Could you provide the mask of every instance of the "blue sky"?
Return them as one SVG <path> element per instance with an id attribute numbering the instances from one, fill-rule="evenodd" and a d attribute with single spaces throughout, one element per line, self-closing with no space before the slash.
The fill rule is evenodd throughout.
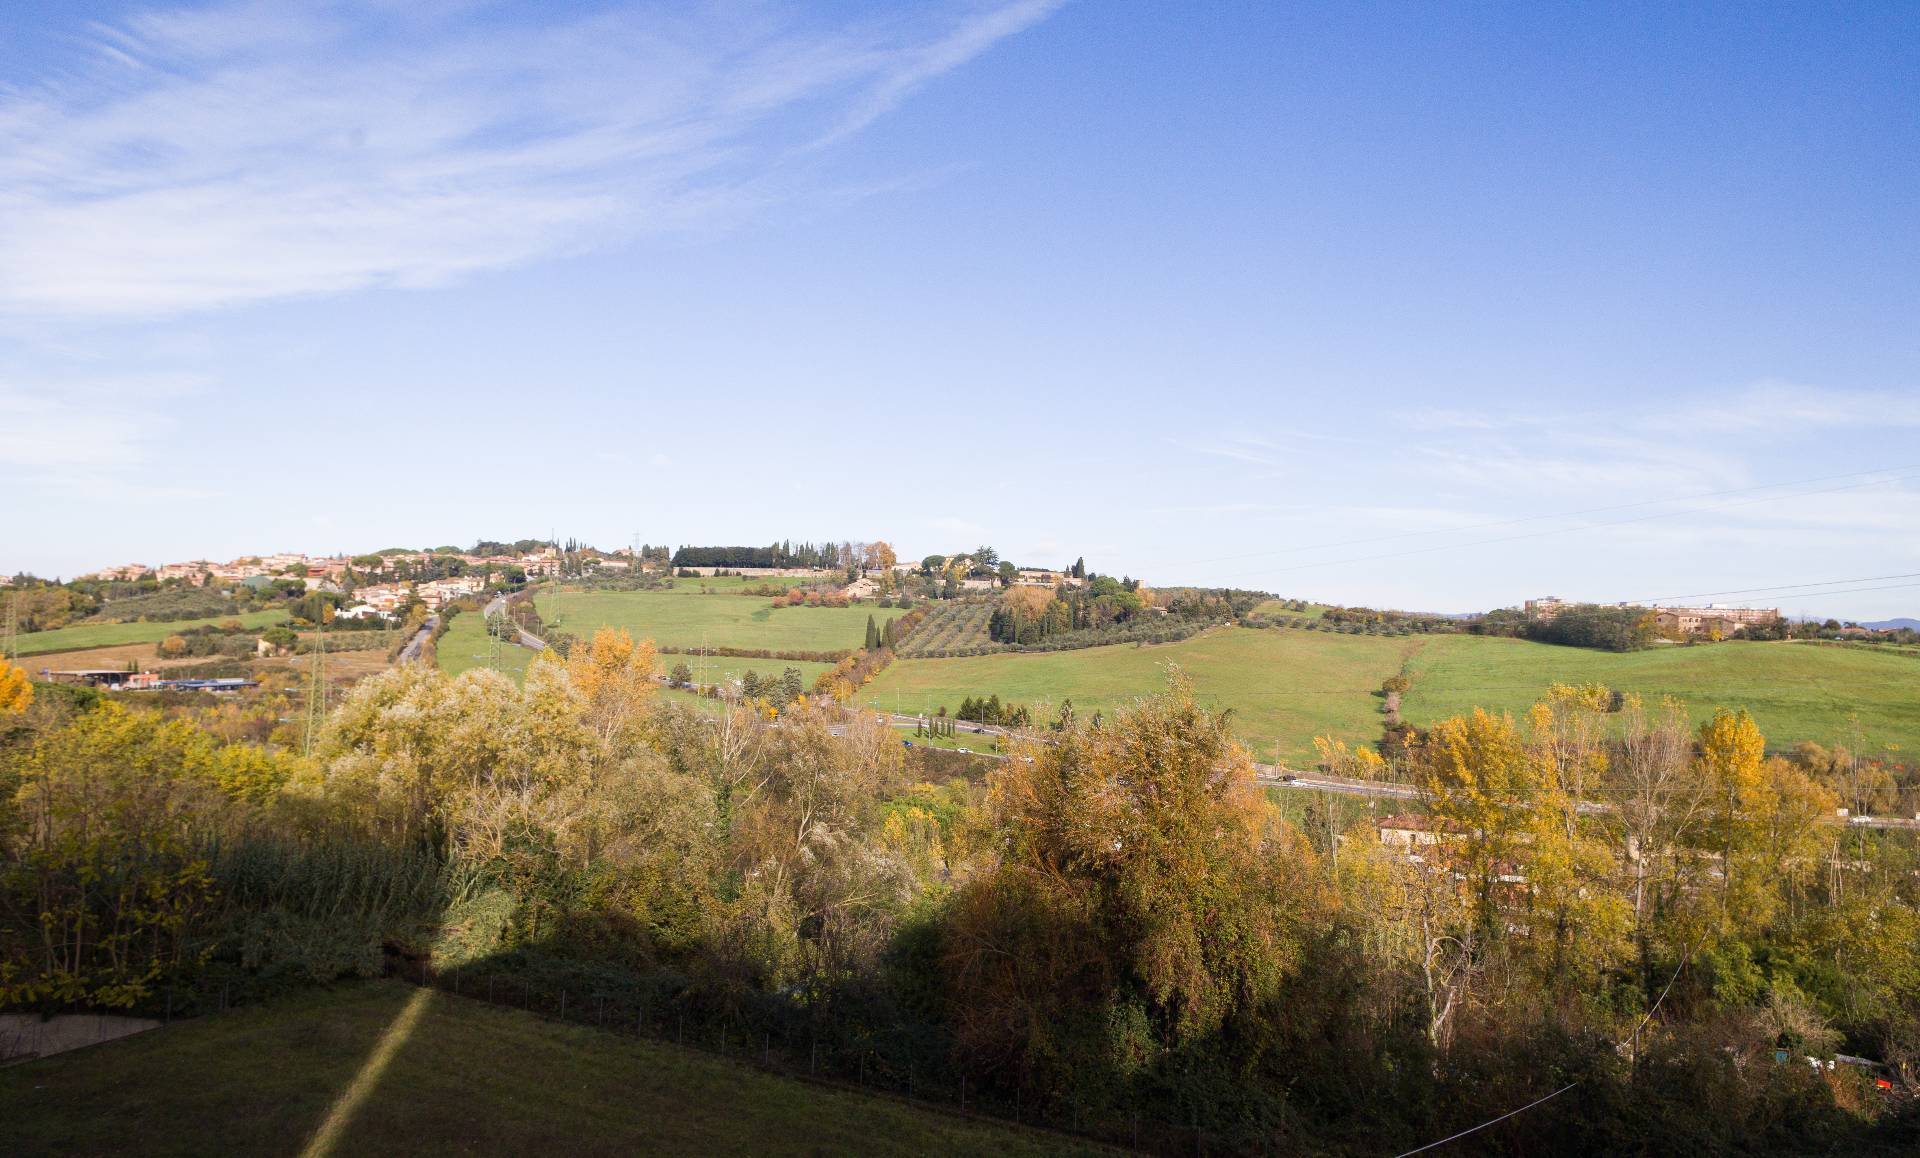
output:
<path id="1" fill-rule="evenodd" d="M 913 556 L 991 543 L 1015 559 L 1344 601 L 1463 611 L 1548 593 L 1603 600 L 1705 595 L 1871 619 L 1920 607 L 1920 8 L 1888 6 L 1186 5 L 1023 2 L 920 5 L 334 3 L 83 6 L 27 0 L 0 13 L 0 570 L 68 574 L 111 563 L 568 534 L 604 545 L 881 537 Z"/>

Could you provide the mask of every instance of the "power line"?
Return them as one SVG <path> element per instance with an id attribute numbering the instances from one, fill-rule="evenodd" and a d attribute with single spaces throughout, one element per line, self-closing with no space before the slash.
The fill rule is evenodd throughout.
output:
<path id="1" fill-rule="evenodd" d="M 1861 577 L 1828 581 L 1778 585 L 1774 586 L 1651 597 L 1625 601 L 1630 603 L 1647 604 L 1674 600 L 1788 591 L 1808 588 L 1881 581 L 1891 579 L 1920 578 L 1920 572 L 1868 577 Z M 1827 592 L 1805 592 L 1810 596 L 1818 596 Z"/>
<path id="2" fill-rule="evenodd" d="M 1404 1158 L 1437 1148 L 1455 1140 L 1475 1133 L 1525 1112 L 1581 1084 L 1577 1079 L 1523 1106 L 1441 1139 L 1402 1153 L 1395 1158 Z M 1704 929 L 1676 967 L 1659 996 L 1629 1036 L 1614 1044 L 1616 1049 L 1631 1042 L 1636 1056 L 1638 1039 L 1641 1032 L 1651 1021 L 1697 950 L 1704 941 L 1706 933 Z"/>
<path id="3" fill-rule="evenodd" d="M 1439 1140 L 1402 1153 L 1395 1158 L 1404 1158 L 1436 1148 L 1489 1127 L 1526 1111 L 1564 1093 L 1578 1085 L 1578 1081 L 1567 1084 L 1519 1108 Z"/>

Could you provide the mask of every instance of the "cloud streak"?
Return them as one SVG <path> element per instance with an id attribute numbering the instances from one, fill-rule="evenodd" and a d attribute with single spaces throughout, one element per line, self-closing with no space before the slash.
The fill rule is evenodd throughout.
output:
<path id="1" fill-rule="evenodd" d="M 71 75 L 0 97 L 0 312 L 34 317 L 150 317 L 380 286 L 425 287 L 640 235 L 722 224 L 794 191 L 796 159 L 868 125 L 928 82 L 1049 15 L 1055 0 L 1020 0 L 1000 6 L 847 27 L 810 27 L 776 15 L 624 9 L 563 24 L 480 23 L 378 2 L 300 6 L 248 3 L 149 14 L 92 30 L 89 59 Z"/>

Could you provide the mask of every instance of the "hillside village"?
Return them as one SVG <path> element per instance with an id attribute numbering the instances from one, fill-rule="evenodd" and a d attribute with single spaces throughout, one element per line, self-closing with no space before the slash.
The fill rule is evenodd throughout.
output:
<path id="1" fill-rule="evenodd" d="M 678 994 L 696 1028 L 722 1042 L 739 1024 L 705 973 L 751 962 L 750 994 L 777 982 L 717 933 L 765 919 L 722 898 L 767 860 L 754 843 L 802 818 L 809 792 L 841 792 L 833 843 L 790 855 L 785 877 L 830 903 L 868 886 L 833 866 L 849 844 L 919 896 L 1019 894 L 979 828 L 995 808 L 1063 797 L 1073 823 L 1112 825 L 1111 849 L 1158 830 L 1138 826 L 1164 799 L 1205 800 L 1190 784 L 1215 783 L 1223 764 L 1250 794 L 1236 807 L 1286 826 L 1302 879 L 1325 882 L 1346 910 L 1409 937 L 1421 927 L 1370 890 L 1386 888 L 1428 907 L 1455 939 L 1433 948 L 1449 979 L 1431 991 L 1397 972 L 1421 1050 L 1452 1047 L 1469 1015 L 1422 994 L 1488 992 L 1497 967 L 1460 939 L 1488 921 L 1527 978 L 1558 976 L 1540 900 L 1627 908 L 1643 813 L 1621 805 L 1636 767 L 1663 793 L 1654 818 L 1704 816 L 1733 774 L 1714 771 L 1721 750 L 1762 770 L 1742 809 L 1771 809 L 1733 858 L 1743 874 L 1767 841 L 1818 863 L 1839 890 L 1865 886 L 1920 835 L 1914 632 L 1788 621 L 1776 608 L 1597 605 L 1542 597 L 1473 617 L 1314 602 L 1251 590 L 1150 583 L 1101 573 L 1081 559 L 1060 567 L 1020 565 L 986 546 L 903 561 L 888 542 L 600 550 L 573 540 L 107 568 L 63 583 L 18 576 L 4 593 L 12 674 L 0 669 L 0 705 L 12 686 L 27 687 L 51 736 L 102 719 L 160 719 L 222 737 L 221 755 L 194 758 L 236 778 L 237 792 L 289 793 L 312 774 L 322 785 L 373 777 L 350 799 L 383 798 L 401 767 L 441 779 L 495 740 L 446 749 L 408 721 L 500 738 L 491 759 L 518 768 L 520 746 L 555 769 L 628 767 L 590 754 L 596 728 L 663 762 L 647 775 L 688 776 L 671 790 L 688 817 L 628 851 L 670 883 L 714 859 L 688 898 L 627 902 L 661 906 L 608 957 L 598 941 L 512 950 L 461 904 L 380 935 L 478 993 L 514 978 L 523 953 L 566 981 L 520 999 L 548 1017 L 569 1018 L 568 993 L 592 992 L 594 1018 L 612 1001 L 621 1022 L 646 1035 L 649 999 L 636 996 L 634 976 Z M 1788 1055 L 1892 1113 L 1907 1103 L 1901 1075 L 1920 1061 L 1891 1049 L 1797 1040 Z M 1720 830 L 1689 819 L 1662 839 L 1666 907 L 1719 904 Z M 707 815 L 729 797 L 728 750 L 775 775 L 875 777 L 858 789 L 781 782 L 768 797 L 747 796 L 739 828 L 721 829 Z M 756 996 L 747 1022 L 762 1036 L 762 1064 L 818 1075 L 823 1062 L 811 1048 L 776 1060 L 784 1003 Z M 513 922 L 532 904 L 587 904 L 526 868 L 510 846 L 492 856 L 515 893 Z M 1760 671 L 1774 692 L 1754 715 L 1728 713 L 1729 671 Z M 1124 791 L 1131 777 L 1165 775 L 1183 756 L 1135 764 L 1138 752 L 1196 753 L 1186 789 Z M 569 873 L 596 874 L 609 860 L 539 834 L 541 856 L 569 858 Z M 1116 773 L 1087 785 L 1054 762 L 1096 752 Z M 1624 948 L 1608 949 L 1608 969 L 1637 983 L 1659 980 Z M 490 938 L 472 950 L 423 946 L 449 926 Z M 866 1078 L 870 1058 L 829 1053 L 826 1070 L 845 1080 Z M 1230 880 L 1292 862 L 1240 851 Z M 1507 761 L 1490 793 L 1475 767 L 1454 773 L 1448 760 Z M 377 967 L 307 962 L 315 976 L 375 975 Z M 1605 768 L 1605 779 L 1570 788 L 1553 770 Z M 694 905 L 702 917 L 690 942 L 669 924 Z M 221 975 L 255 986 L 255 966 L 223 962 Z M 1753 1059 L 1776 1056 L 1770 1038 L 1738 1038 Z M 1206 821 L 1207 831 L 1256 829 L 1251 819 Z M 589 961 L 602 979 L 591 989 L 571 971 Z M 680 854 L 688 839 L 712 839 L 717 852 Z M 924 1077 L 893 1075 L 892 1089 L 923 1089 Z M 1649 909 L 1639 927 L 1651 938 L 1663 919 Z M 558 814 L 559 780 L 538 788 Z M 558 709 L 581 723 L 548 733 Z"/>

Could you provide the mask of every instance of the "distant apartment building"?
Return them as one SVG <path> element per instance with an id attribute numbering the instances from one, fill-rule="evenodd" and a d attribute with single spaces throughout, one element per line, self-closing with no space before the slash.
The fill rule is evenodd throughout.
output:
<path id="1" fill-rule="evenodd" d="M 562 561 L 559 552 L 550 547 L 526 554 L 513 561 L 513 564 L 519 566 L 528 577 L 550 577 L 560 575 Z"/>
<path id="2" fill-rule="evenodd" d="M 1656 622 L 1662 632 L 1671 635 L 1717 634 L 1724 637 L 1743 631 L 1751 626 L 1773 624 L 1782 619 L 1778 608 L 1745 608 L 1720 605 L 1711 605 L 1703 608 L 1671 607 L 1655 607 Z"/>
<path id="3" fill-rule="evenodd" d="M 1071 587 L 1083 586 L 1084 581 L 1066 572 L 1043 569 L 1022 568 L 1018 571 L 1014 580 L 1014 585 L 1054 588 L 1064 585 Z"/>
<path id="4" fill-rule="evenodd" d="M 269 571 L 257 560 L 245 560 L 211 566 L 210 571 L 214 579 L 228 583 L 237 583 L 252 578 L 267 575 Z"/>
<path id="5" fill-rule="evenodd" d="M 354 594 L 361 603 L 383 613 L 397 612 L 407 603 L 412 595 L 411 585 L 407 584 L 393 584 L 364 587 L 359 589 Z"/>
<path id="6" fill-rule="evenodd" d="M 1566 602 L 1558 596 L 1548 596 L 1524 601 L 1524 611 L 1530 616 L 1544 620 L 1551 620 L 1566 606 Z"/>
<path id="7" fill-rule="evenodd" d="M 171 580 L 183 580 L 196 585 L 203 584 L 215 566 L 210 561 L 202 560 L 165 564 L 154 571 L 155 578 L 163 582 Z"/>
<path id="8" fill-rule="evenodd" d="M 480 594 L 484 587 L 482 578 L 461 576 L 420 583 L 414 591 L 430 610 L 438 611 L 447 604 L 462 598 Z"/>
<path id="9" fill-rule="evenodd" d="M 138 580 L 152 573 L 152 569 L 143 564 L 129 564 L 120 566 L 104 568 L 79 578 L 106 581 L 130 582 Z"/>

